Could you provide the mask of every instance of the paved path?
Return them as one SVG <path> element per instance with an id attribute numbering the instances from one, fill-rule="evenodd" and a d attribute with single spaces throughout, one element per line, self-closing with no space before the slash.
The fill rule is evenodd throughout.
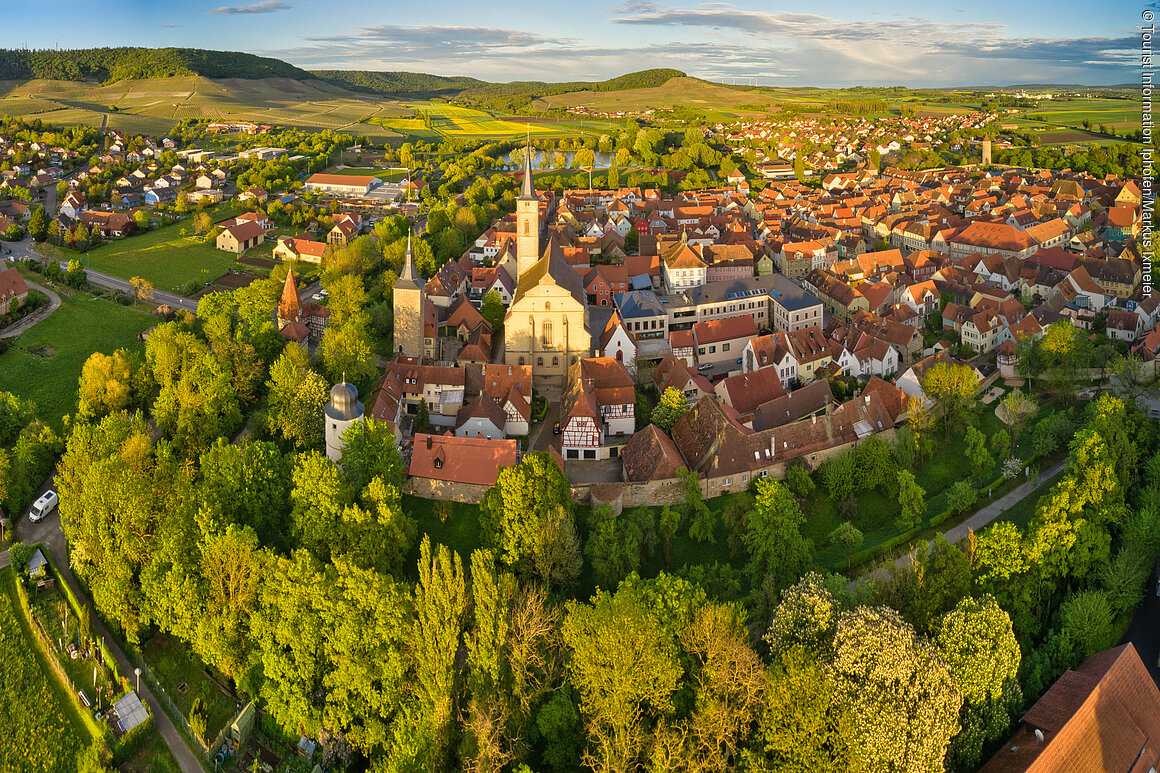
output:
<path id="1" fill-rule="evenodd" d="M 66 550 L 66 541 L 60 526 L 58 508 L 48 517 L 38 523 L 33 524 L 25 517 L 15 518 L 17 537 L 26 543 L 41 542 L 62 578 L 80 602 L 94 608 L 92 603 L 71 571 Z M 157 728 L 183 773 L 202 773 L 206 770 L 143 680 L 138 691 L 139 697 L 149 708 Z M 133 681 L 134 666 L 111 635 L 98 615 L 93 615 L 93 634 L 101 637 L 116 660 L 121 673 Z M 41 489 L 48 490 L 52 486 L 47 484 Z"/>
<path id="2" fill-rule="evenodd" d="M 49 306 L 38 310 L 27 317 L 0 332 L 0 338 L 16 338 L 28 329 L 50 316 L 61 304 L 60 297 L 54 292 L 41 285 L 31 282 L 27 282 L 29 287 L 43 292 L 49 298 Z"/>
<path id="3" fill-rule="evenodd" d="M 978 511 L 961 523 L 947 530 L 943 535 L 950 544 L 955 544 L 967 537 L 970 532 L 976 532 L 996 519 L 1005 512 L 1059 475 L 1065 467 L 1068 461 L 1066 457 L 1039 476 L 1038 481 L 1028 481 L 1018 486 L 1007 494 Z M 892 572 L 884 565 L 858 579 L 870 579 L 882 582 L 889 581 Z M 914 563 L 919 547 L 916 547 L 896 560 L 894 566 L 898 569 L 905 569 Z M 856 585 L 857 580 L 850 585 Z"/>
<path id="4" fill-rule="evenodd" d="M 10 566 L 10 558 L 8 549 L 3 551 L 4 552 L 0 552 L 0 569 Z"/>

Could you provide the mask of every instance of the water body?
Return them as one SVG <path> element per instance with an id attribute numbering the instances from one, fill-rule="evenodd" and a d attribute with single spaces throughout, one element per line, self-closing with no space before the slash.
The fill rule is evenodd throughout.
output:
<path id="1" fill-rule="evenodd" d="M 513 160 L 513 153 L 509 153 L 499 158 L 504 169 L 522 169 L 522 153 L 517 154 Z M 595 154 L 597 168 L 607 168 L 610 164 L 614 154 L 597 152 Z M 533 168 L 538 170 L 545 153 L 539 150 L 533 150 L 533 156 L 532 160 Z M 563 151 L 570 167 L 577 151 Z M 555 151 L 549 151 L 549 157 L 553 156 Z"/>

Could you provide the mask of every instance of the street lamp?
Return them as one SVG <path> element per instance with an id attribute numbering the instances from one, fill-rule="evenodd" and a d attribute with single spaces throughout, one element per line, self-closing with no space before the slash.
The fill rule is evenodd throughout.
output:
<path id="1" fill-rule="evenodd" d="M 142 672 L 140 668 L 135 668 L 134 671 L 136 678 L 136 686 L 137 692 L 140 692 L 140 677 Z"/>

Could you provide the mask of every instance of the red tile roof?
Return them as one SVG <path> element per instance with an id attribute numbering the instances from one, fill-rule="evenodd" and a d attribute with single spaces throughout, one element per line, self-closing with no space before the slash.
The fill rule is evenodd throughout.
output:
<path id="1" fill-rule="evenodd" d="M 510 439 L 461 438 L 450 435 L 438 436 L 416 433 L 409 470 L 411 476 L 453 482 L 489 486 L 495 485 L 499 468 L 513 466 L 518 462 L 518 441 Z"/>

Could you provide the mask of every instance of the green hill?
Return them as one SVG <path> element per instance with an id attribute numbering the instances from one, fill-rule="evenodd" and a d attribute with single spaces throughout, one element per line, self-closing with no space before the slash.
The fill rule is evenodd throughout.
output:
<path id="1" fill-rule="evenodd" d="M 17 81 L 39 79 L 73 81 L 95 80 L 104 83 L 119 81 L 197 75 L 215 79 L 234 78 L 255 79 L 270 78 L 311 79 L 309 73 L 280 60 L 260 57 L 246 53 L 183 48 L 161 48 L 157 49 L 124 47 L 68 50 L 30 50 L 0 49 L 0 80 Z"/>
<path id="2" fill-rule="evenodd" d="M 528 107 L 532 101 L 542 97 L 580 91 L 591 92 L 605 92 L 660 87 L 671 79 L 685 76 L 683 72 L 671 69 L 649 69 L 598 82 L 577 81 L 552 83 L 537 81 L 521 81 L 506 83 L 490 83 L 467 77 L 448 77 L 406 72 L 346 71 L 311 71 L 312 76 L 352 90 L 393 96 L 454 98 L 458 102 L 503 111 L 515 112 Z"/>

